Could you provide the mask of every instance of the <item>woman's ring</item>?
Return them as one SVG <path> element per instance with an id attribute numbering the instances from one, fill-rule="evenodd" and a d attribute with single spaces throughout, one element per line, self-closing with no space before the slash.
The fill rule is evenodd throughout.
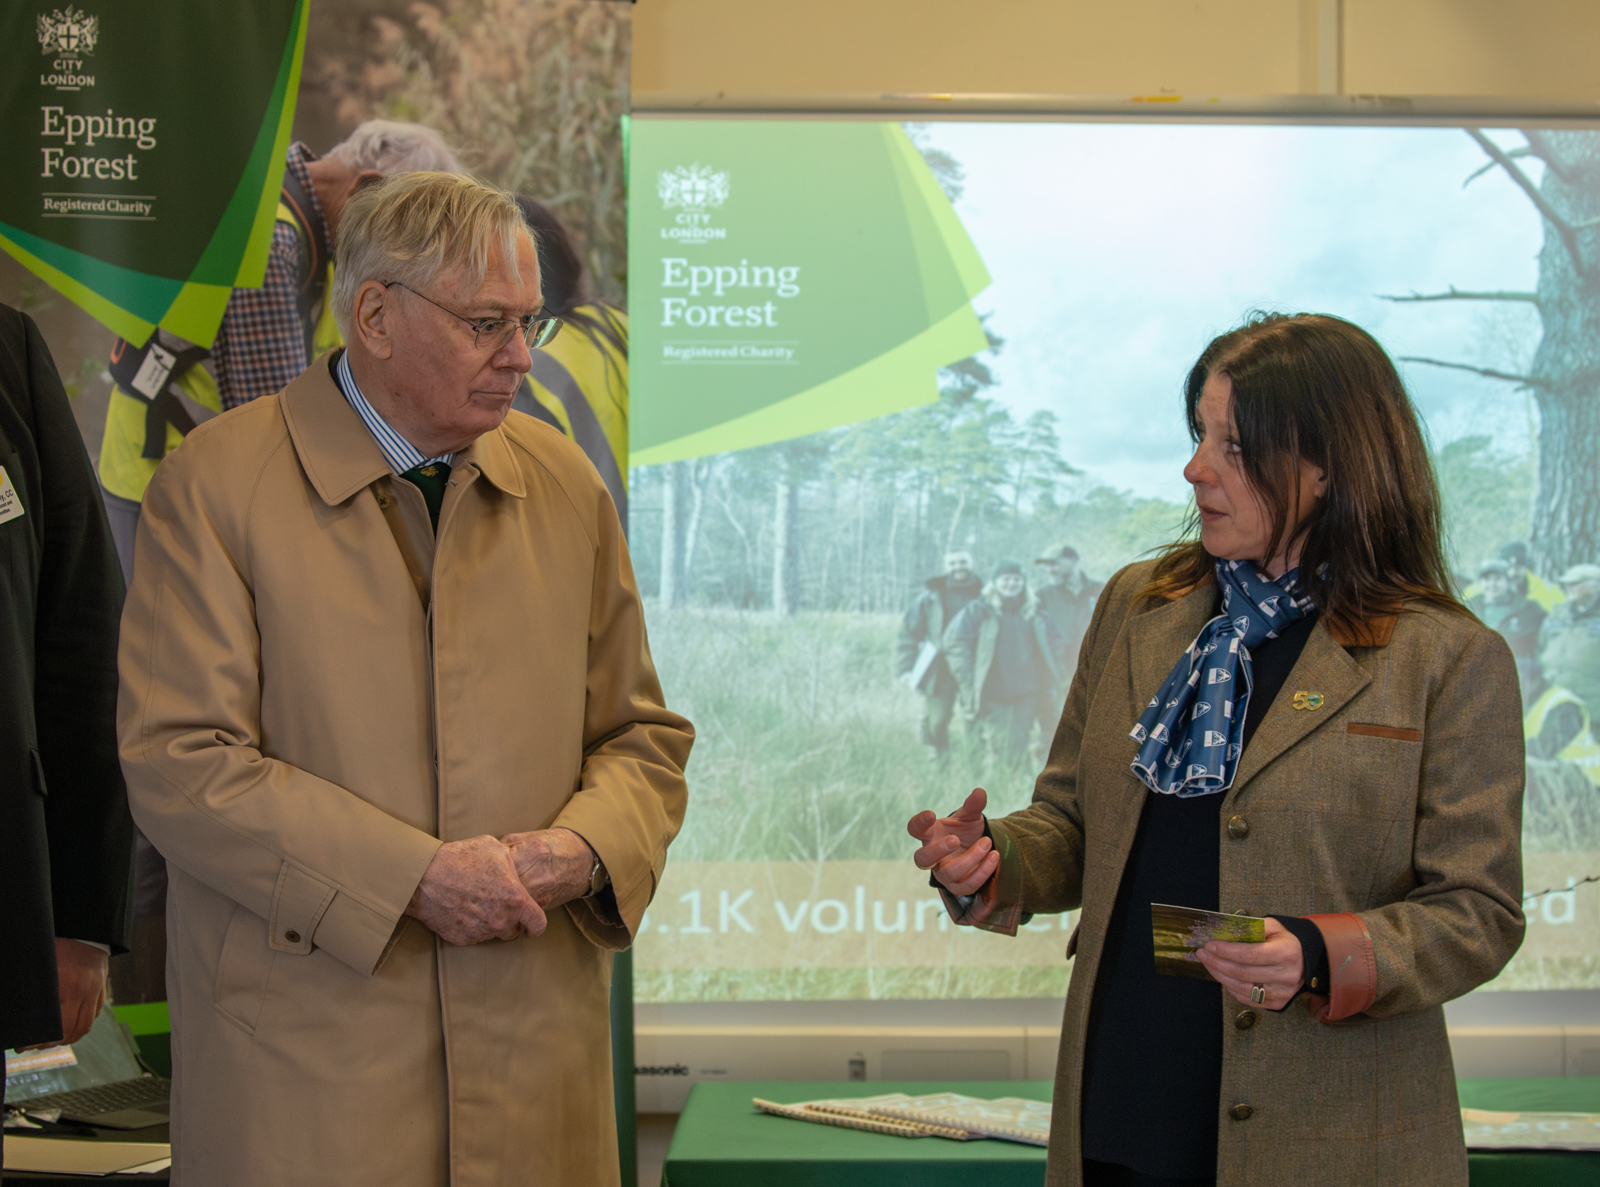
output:
<path id="1" fill-rule="evenodd" d="M 1250 997 L 1252 1004 L 1259 1005 L 1264 1004 L 1266 997 L 1266 987 L 1260 984 L 1256 984 L 1252 986 Z"/>

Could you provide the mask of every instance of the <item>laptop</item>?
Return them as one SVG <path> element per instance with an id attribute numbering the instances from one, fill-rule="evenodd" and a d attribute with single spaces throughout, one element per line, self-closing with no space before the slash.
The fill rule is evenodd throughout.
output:
<path id="1" fill-rule="evenodd" d="M 85 1037 L 69 1047 L 23 1052 L 5 1051 L 6 1070 L 5 1105 L 35 1113 L 59 1110 L 61 1119 L 111 1129 L 139 1129 L 169 1123 L 170 1081 L 147 1073 L 140 1065 L 137 1046 L 129 1030 L 117 1021 L 108 1004 Z"/>

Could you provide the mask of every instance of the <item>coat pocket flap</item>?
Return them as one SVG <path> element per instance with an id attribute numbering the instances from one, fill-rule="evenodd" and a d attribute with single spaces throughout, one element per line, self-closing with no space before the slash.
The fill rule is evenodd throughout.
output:
<path id="1" fill-rule="evenodd" d="M 1347 727 L 1347 734 L 1384 738 L 1402 741 L 1421 742 L 1423 737 L 1421 730 L 1372 724 L 1351 723 Z"/>
<path id="2" fill-rule="evenodd" d="M 273 895 L 268 936 L 270 946 L 277 950 L 299 955 L 309 954 L 313 948 L 313 937 L 322 917 L 337 893 L 335 889 L 286 860 L 282 864 Z"/>

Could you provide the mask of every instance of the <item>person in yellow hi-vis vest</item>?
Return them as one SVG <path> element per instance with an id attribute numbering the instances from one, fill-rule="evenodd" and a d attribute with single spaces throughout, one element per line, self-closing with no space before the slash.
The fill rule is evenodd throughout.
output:
<path id="1" fill-rule="evenodd" d="M 342 343 L 324 298 L 331 278 L 333 240 L 344 204 L 359 188 L 389 173 L 419 170 L 457 171 L 455 156 L 436 132 L 420 125 L 378 120 L 365 122 L 321 159 L 299 142 L 290 145 L 264 282 L 260 288 L 233 291 L 217 337 L 209 350 L 159 329 L 142 348 L 118 338 L 108 360 L 113 386 L 97 469 L 124 576 L 131 579 L 134 538 L 144 491 L 156 468 L 194 426 L 222 412 L 282 389 L 322 353 Z"/>
<path id="2" fill-rule="evenodd" d="M 525 220 L 535 233 L 546 309 L 562 319 L 566 329 L 544 348 L 532 351 L 533 364 L 514 399 L 513 408 L 551 424 L 583 448 L 605 483 L 623 524 L 627 524 L 628 375 L 626 314 L 609 303 L 589 296 L 584 267 L 564 226 L 547 208 L 530 198 L 517 198 Z"/>
<path id="3" fill-rule="evenodd" d="M 1524 722 L 1524 732 L 1529 758 L 1561 760 L 1575 764 L 1591 782 L 1600 785 L 1600 745 L 1594 737 L 1589 709 L 1581 698 L 1560 684 L 1553 684 L 1531 705 Z"/>
<path id="4" fill-rule="evenodd" d="M 220 413 L 282 390 L 318 356 L 343 343 L 325 298 L 331 286 L 333 239 L 345 204 L 358 189 L 386 174 L 417 170 L 458 171 L 454 155 L 437 133 L 419 125 L 377 120 L 365 122 L 321 159 L 297 142 L 290 146 L 263 286 L 232 292 L 217 338 L 209 350 L 158 329 L 142 349 L 118 338 L 109 361 L 113 385 L 98 465 L 102 494 L 125 579 L 131 581 L 135 538 L 144 491 L 160 463 L 196 425 Z M 134 928 L 131 959 L 112 973 L 117 1000 L 131 1002 L 164 999 L 166 864 L 141 833 L 136 835 Z"/>

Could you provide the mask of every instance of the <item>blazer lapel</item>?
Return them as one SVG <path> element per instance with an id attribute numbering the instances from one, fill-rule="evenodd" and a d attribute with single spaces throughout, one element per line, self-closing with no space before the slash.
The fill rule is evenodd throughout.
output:
<path id="1" fill-rule="evenodd" d="M 1245 750 L 1226 802 L 1230 802 L 1256 774 L 1279 756 L 1320 727 L 1371 682 L 1371 678 L 1334 639 L 1323 622 L 1317 622 L 1295 666 Z M 1323 699 L 1316 709 L 1294 709 L 1293 694 L 1302 691 L 1319 693 Z"/>
<path id="2" fill-rule="evenodd" d="M 1217 596 L 1216 584 L 1208 582 L 1183 597 L 1135 617 L 1128 624 L 1130 655 L 1130 696 L 1135 720 L 1142 714 L 1150 698 L 1154 696 L 1206 622 L 1216 616 Z"/>

